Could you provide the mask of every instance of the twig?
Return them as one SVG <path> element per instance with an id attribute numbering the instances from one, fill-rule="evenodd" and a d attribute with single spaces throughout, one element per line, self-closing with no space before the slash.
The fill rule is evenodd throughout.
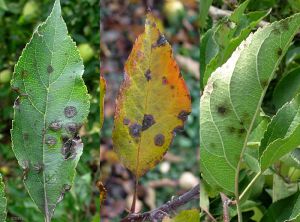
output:
<path id="1" fill-rule="evenodd" d="M 217 19 L 221 17 L 230 16 L 232 13 L 232 11 L 220 9 L 216 7 L 212 6 L 210 6 L 209 10 L 209 14 L 212 18 Z M 260 21 L 258 25 L 258 26 L 263 27 L 271 23 L 268 22 L 266 21 Z"/>
<path id="2" fill-rule="evenodd" d="M 220 193 L 223 205 L 223 221 L 225 222 L 229 222 L 230 220 L 229 211 L 228 207 L 231 201 L 224 193 Z"/>
<path id="3" fill-rule="evenodd" d="M 170 214 L 180 207 L 184 205 L 190 201 L 194 199 L 198 199 L 199 198 L 200 190 L 200 186 L 198 183 L 198 185 L 191 189 L 191 190 L 176 198 L 171 198 L 173 199 L 162 205 L 162 206 L 151 211 L 146 212 L 139 214 L 130 214 L 125 218 L 120 221 L 122 222 L 141 222 L 148 221 L 155 222 L 162 221 L 162 219 L 166 216 Z"/>

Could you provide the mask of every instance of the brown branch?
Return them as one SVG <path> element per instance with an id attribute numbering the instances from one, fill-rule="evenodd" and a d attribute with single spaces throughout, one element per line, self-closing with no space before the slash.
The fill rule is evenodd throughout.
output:
<path id="1" fill-rule="evenodd" d="M 199 198 L 200 190 L 200 186 L 198 183 L 198 185 L 182 195 L 178 197 L 174 198 L 161 206 L 151 211 L 146 212 L 139 214 L 130 214 L 125 218 L 120 221 L 123 222 L 141 222 L 148 221 L 155 222 L 162 221 L 162 219 L 172 213 L 180 207 L 184 205 L 190 201 L 194 199 L 198 199 Z"/>

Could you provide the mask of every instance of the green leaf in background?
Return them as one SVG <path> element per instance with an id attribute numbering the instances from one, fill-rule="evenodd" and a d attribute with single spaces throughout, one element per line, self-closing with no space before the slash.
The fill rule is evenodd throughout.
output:
<path id="1" fill-rule="evenodd" d="M 284 199 L 278 201 L 272 204 L 264 215 L 264 216 L 261 221 L 262 222 L 278 222 L 291 221 L 295 221 L 293 222 L 299 221 L 300 209 L 300 192 L 298 192 L 293 195 Z"/>
<path id="2" fill-rule="evenodd" d="M 273 177 L 272 196 L 272 201 L 275 202 L 288 197 L 294 194 L 298 191 L 298 187 L 297 183 L 288 183 L 285 181 L 284 181 L 282 177 L 276 174 L 274 174 Z"/>
<path id="3" fill-rule="evenodd" d="M 38 27 L 23 51 L 15 68 L 14 75 L 11 83 L 13 88 L 19 95 L 15 102 L 14 111 L 13 129 L 11 129 L 13 149 L 19 164 L 23 170 L 23 179 L 29 194 L 45 217 L 46 221 L 50 221 L 56 206 L 63 198 L 65 194 L 72 186 L 76 171 L 76 166 L 82 153 L 83 145 L 78 135 L 78 131 L 86 119 L 89 112 L 89 97 L 82 76 L 84 70 L 83 63 L 75 44 L 68 34 L 66 25 L 61 15 L 60 1 L 56 0 L 52 12 L 45 22 Z"/>
<path id="4" fill-rule="evenodd" d="M 291 71 L 284 76 L 279 82 L 274 90 L 273 95 L 273 102 L 277 110 L 281 107 L 287 102 L 293 99 L 296 95 L 296 94 L 300 93 L 300 67 Z"/>
<path id="5" fill-rule="evenodd" d="M 300 27 L 300 13 L 296 15 L 272 24 L 258 30 L 255 34 L 251 34 L 237 49 L 226 63 L 215 71 L 210 77 L 202 95 L 200 103 L 200 125 L 201 169 L 203 177 L 211 184 L 217 186 L 229 192 L 233 193 L 235 189 L 235 181 L 239 171 L 239 165 L 247 144 L 250 134 L 253 129 L 256 117 L 258 116 L 265 93 L 269 83 L 273 77 L 273 74 L 287 49 L 293 37 Z"/>
<path id="6" fill-rule="evenodd" d="M 277 113 L 272 119 L 265 133 L 264 137 L 261 142 L 260 151 L 260 163 L 262 171 L 266 169 L 283 156 L 300 145 L 300 94 L 289 103 L 286 103 Z"/>
<path id="7" fill-rule="evenodd" d="M 7 6 L 6 5 L 5 0 L 0 0 L 0 9 L 7 10 Z"/>
<path id="8" fill-rule="evenodd" d="M 213 71 L 218 67 L 225 63 L 232 53 L 241 42 L 248 36 L 251 31 L 262 19 L 268 15 L 270 11 L 265 11 L 251 12 L 247 14 L 243 14 L 249 2 L 249 0 L 247 0 L 238 7 L 228 18 L 224 18 L 219 22 L 202 37 L 200 45 L 200 85 L 202 90 L 206 84 L 208 79 Z"/>
<path id="9" fill-rule="evenodd" d="M 200 221 L 200 214 L 199 210 L 195 209 L 192 209 L 188 210 L 183 210 L 178 213 L 179 214 L 174 217 L 176 218 L 171 219 L 170 222 L 183 222 L 181 221 L 189 222 L 193 222 Z"/>
<path id="10" fill-rule="evenodd" d="M 2 180 L 2 176 L 0 173 L 0 222 L 4 222 L 6 219 L 6 209 L 7 201 L 5 195 L 5 188 L 4 184 Z"/>
<path id="11" fill-rule="evenodd" d="M 209 10 L 210 7 L 213 1 L 214 0 L 200 0 L 200 8 L 199 12 L 200 20 L 200 26 L 201 28 L 205 28 L 206 26 L 206 22 Z"/>

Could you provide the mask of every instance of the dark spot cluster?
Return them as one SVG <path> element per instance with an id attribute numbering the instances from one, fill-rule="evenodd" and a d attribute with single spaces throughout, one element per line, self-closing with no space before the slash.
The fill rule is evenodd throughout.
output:
<path id="1" fill-rule="evenodd" d="M 267 87 L 268 83 L 268 80 L 266 79 L 262 80 L 261 81 L 261 85 L 263 88 Z"/>
<path id="2" fill-rule="evenodd" d="M 157 134 L 154 138 L 154 144 L 157 146 L 163 146 L 163 145 L 165 141 L 165 136 L 162 134 Z"/>
<path id="3" fill-rule="evenodd" d="M 71 123 L 67 123 L 65 127 L 68 132 L 73 135 L 76 135 L 81 127 L 81 124 L 76 124 L 78 123 L 69 122 Z"/>
<path id="4" fill-rule="evenodd" d="M 281 50 L 283 49 L 279 48 L 277 50 L 277 55 L 280 57 L 281 56 L 283 51 Z"/>
<path id="5" fill-rule="evenodd" d="M 75 116 L 76 114 L 77 116 L 77 109 L 73 106 L 68 106 L 67 107 L 66 106 L 64 110 L 64 114 L 67 118 L 71 118 Z"/>
<path id="6" fill-rule="evenodd" d="M 47 70 L 48 74 L 51 74 L 54 70 L 52 66 L 50 65 L 48 65 Z"/>
<path id="7" fill-rule="evenodd" d="M 129 126 L 129 131 L 130 135 L 134 138 L 139 138 L 141 136 L 142 126 L 139 124 L 137 123 L 135 123 Z"/>
<path id="8" fill-rule="evenodd" d="M 144 114 L 142 125 L 142 131 L 146 130 L 154 124 L 155 124 L 155 121 L 153 115 L 149 114 Z"/>
<path id="9" fill-rule="evenodd" d="M 150 69 L 147 69 L 147 70 L 144 75 L 145 75 L 146 80 L 149 81 L 150 81 L 152 77 L 151 78 L 151 73 Z"/>
<path id="10" fill-rule="evenodd" d="M 188 115 L 191 113 L 184 110 L 183 110 L 178 114 L 177 118 L 183 121 L 186 121 L 188 116 Z"/>
<path id="11" fill-rule="evenodd" d="M 239 137 L 243 135 L 243 133 L 244 135 L 246 131 L 245 128 L 236 128 L 232 126 L 230 126 L 227 128 L 228 132 L 228 133 L 233 134 L 235 134 L 236 133 Z"/>
<path id="12" fill-rule="evenodd" d="M 44 164 L 42 163 L 37 163 L 33 165 L 33 168 L 37 173 L 41 173 L 44 169 Z"/>

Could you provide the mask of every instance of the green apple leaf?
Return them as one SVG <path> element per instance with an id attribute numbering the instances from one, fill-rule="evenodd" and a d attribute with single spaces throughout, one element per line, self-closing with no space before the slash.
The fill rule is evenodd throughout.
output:
<path id="1" fill-rule="evenodd" d="M 26 46 L 16 66 L 11 84 L 13 88 L 19 95 L 14 104 L 14 114 L 13 127 L 11 131 L 14 154 L 23 170 L 23 177 L 25 185 L 31 197 L 45 217 L 46 221 L 50 221 L 56 206 L 63 198 L 65 193 L 70 190 L 76 173 L 75 169 L 82 153 L 83 147 L 78 131 L 86 119 L 89 112 L 89 96 L 82 77 L 84 70 L 83 63 L 75 44 L 68 34 L 67 27 L 61 15 L 60 1 L 56 0 L 52 11 L 47 20 L 36 29 L 30 41 Z"/>
<path id="2" fill-rule="evenodd" d="M 300 14 L 296 14 L 288 18 L 264 27 L 252 34 L 244 41 L 240 45 L 225 64 L 212 73 L 204 90 L 200 103 L 200 123 L 201 169 L 203 176 L 209 183 L 229 192 L 233 193 L 235 189 L 235 181 L 239 172 L 239 165 L 241 161 L 256 119 L 259 114 L 261 106 L 267 87 L 273 76 L 276 69 L 294 36 L 297 32 L 300 26 Z"/>

